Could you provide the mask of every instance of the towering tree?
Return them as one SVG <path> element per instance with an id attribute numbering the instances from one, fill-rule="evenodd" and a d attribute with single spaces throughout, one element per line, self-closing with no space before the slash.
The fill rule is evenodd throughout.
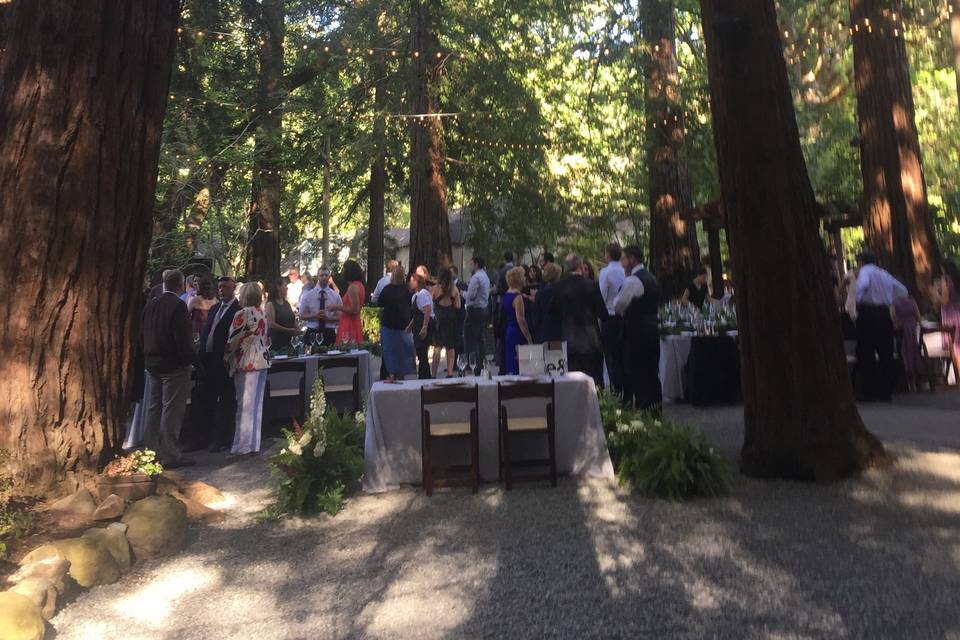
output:
<path id="1" fill-rule="evenodd" d="M 676 23 L 674 1 L 643 2 L 642 27 L 647 50 L 644 66 L 648 185 L 651 218 L 650 241 L 650 263 L 668 300 L 678 297 L 690 280 L 693 268 L 700 258 L 695 223 L 685 221 L 680 215 L 693 207 L 684 144 L 686 123 L 680 91 L 678 63 L 676 52 Z"/>
<path id="2" fill-rule="evenodd" d="M 876 252 L 879 263 L 903 281 L 914 296 L 922 303 L 931 299 L 933 280 L 938 269 L 939 255 L 927 194 L 916 125 L 908 59 L 903 34 L 902 13 L 899 0 L 849 0 L 853 31 L 854 62 L 860 136 L 861 168 L 864 185 L 864 228 L 868 245 Z"/>
<path id="3" fill-rule="evenodd" d="M 258 93 L 254 116 L 257 120 L 255 139 L 251 202 L 249 212 L 249 236 L 246 251 L 246 269 L 248 279 L 267 279 L 277 277 L 280 271 L 280 205 L 283 188 L 282 175 L 282 125 L 284 69 L 285 9 L 284 0 L 265 0 L 259 3 L 249 0 L 243 0 L 244 10 L 257 27 L 260 34 L 258 45 L 259 65 Z"/>
<path id="4" fill-rule="evenodd" d="M 374 122 L 373 126 L 374 144 L 374 157 L 370 168 L 369 187 L 369 198 L 367 276 L 368 289 L 372 291 L 382 274 L 384 265 L 385 197 L 387 183 L 386 162 L 386 122 L 385 118 L 386 96 L 386 64 L 379 61 L 370 66 L 374 84 Z"/>
<path id="5" fill-rule="evenodd" d="M 866 430 L 857 411 L 843 353 L 839 324 L 831 297 L 828 260 L 819 236 L 817 207 L 802 154 L 773 0 L 701 0 L 719 169 L 738 299 L 745 422 L 741 469 L 750 476 L 836 480 L 869 465 L 885 454 L 881 443 Z"/>
<path id="6" fill-rule="evenodd" d="M 162 125 L 174 54 L 179 3 L 175 0 L 34 0 L 16 3 L 9 18 L 10 37 L 0 64 L 0 244 L 0 274 L 8 299 L 20 301 L 0 316 L 0 342 L 4 356 L 0 364 L 0 447 L 12 451 L 15 476 L 29 489 L 42 492 L 58 479 L 74 482 L 97 469 L 117 446 L 130 395 L 133 347 L 138 330 L 143 274 L 149 240 Z"/>
<path id="7" fill-rule="evenodd" d="M 411 49 L 414 55 L 410 101 L 412 112 L 420 117 L 411 119 L 411 187 L 410 266 L 425 265 L 432 271 L 451 262 L 451 246 L 447 205 L 447 188 L 444 173 L 444 156 L 442 138 L 442 119 L 432 114 L 439 113 L 438 89 L 444 58 L 436 32 L 441 10 L 441 0 L 410 0 Z"/>

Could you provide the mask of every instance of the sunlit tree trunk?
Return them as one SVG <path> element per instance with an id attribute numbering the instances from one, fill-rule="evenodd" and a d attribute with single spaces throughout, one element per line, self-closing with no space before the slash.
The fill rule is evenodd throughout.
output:
<path id="1" fill-rule="evenodd" d="M 331 153 L 330 136 L 328 132 L 324 139 L 323 166 L 323 180 L 321 210 L 321 220 L 322 228 L 321 251 L 322 261 L 324 265 L 330 268 L 330 226 L 331 204 Z"/>
<path id="2" fill-rule="evenodd" d="M 856 83 L 862 171 L 865 196 L 864 226 L 867 243 L 877 253 L 878 263 L 899 277 L 922 305 L 931 306 L 933 281 L 938 271 L 939 253 L 929 208 L 916 126 L 908 60 L 903 34 L 900 2 L 896 0 L 849 0 L 853 29 L 854 71 Z"/>
<path id="3" fill-rule="evenodd" d="M 370 207 L 369 211 L 367 247 L 367 278 L 368 290 L 372 292 L 383 272 L 385 256 L 384 251 L 385 217 L 385 196 L 387 179 L 386 170 L 386 122 L 384 113 L 386 106 L 386 65 L 378 58 L 371 70 L 375 83 L 374 108 L 375 118 L 373 128 L 375 155 L 370 169 L 369 188 Z"/>
<path id="4" fill-rule="evenodd" d="M 649 181 L 648 189 L 651 215 L 650 246 L 650 268 L 658 276 L 663 297 L 668 300 L 679 297 L 691 280 L 693 268 L 700 259 L 695 223 L 683 220 L 680 215 L 693 207 L 684 145 L 685 127 L 683 106 L 680 93 L 678 64 L 676 53 L 676 21 L 673 1 L 643 2 L 642 26 L 644 39 L 648 49 L 644 63 L 647 154 Z"/>
<path id="5" fill-rule="evenodd" d="M 0 247 L 0 278 L 8 305 L 0 320 L 0 448 L 12 452 L 15 477 L 24 489 L 41 493 L 60 480 L 73 485 L 107 461 L 121 439 L 131 388 L 133 346 L 138 330 L 144 267 L 149 243 L 163 118 L 174 55 L 179 4 L 176 0 L 32 0 L 16 3 L 8 20 L 10 37 L 0 63 Z"/>
<path id="6" fill-rule="evenodd" d="M 260 4 L 249 0 L 243 4 L 261 29 L 262 45 L 258 45 L 259 67 L 259 82 L 256 112 L 252 115 L 259 120 L 255 135 L 252 195 L 249 211 L 249 230 L 246 258 L 247 277 L 251 279 L 270 279 L 280 276 L 280 206 L 283 187 L 281 158 L 282 136 L 283 85 L 285 24 L 284 0 L 264 0 Z"/>
<path id="7" fill-rule="evenodd" d="M 442 146 L 442 122 L 440 117 L 431 115 L 439 112 L 437 93 L 443 58 L 436 32 L 441 6 L 440 0 L 411 0 L 410 24 L 412 34 L 411 47 L 414 57 L 410 103 L 413 113 L 424 116 L 411 120 L 411 191 L 410 268 L 424 264 L 433 272 L 440 266 L 451 263 L 451 246 L 447 205 L 447 190 L 444 175 L 444 156 Z"/>
<path id="8" fill-rule="evenodd" d="M 773 0 L 701 0 L 719 170 L 738 300 L 745 426 L 741 468 L 747 475 L 825 481 L 840 479 L 873 463 L 884 455 L 882 444 L 866 430 L 855 405 L 842 345 L 838 314 L 833 306 L 827 257 L 819 235 L 818 211 L 801 148 Z"/>

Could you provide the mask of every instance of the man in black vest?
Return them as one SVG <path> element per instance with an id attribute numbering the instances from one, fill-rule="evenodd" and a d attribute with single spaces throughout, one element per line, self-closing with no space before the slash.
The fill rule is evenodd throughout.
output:
<path id="1" fill-rule="evenodd" d="M 638 409 L 659 414 L 662 407 L 662 390 L 659 373 L 660 343 L 658 325 L 659 299 L 659 286 L 655 277 L 643 267 L 643 251 L 638 245 L 623 248 L 621 262 L 627 275 L 614 305 L 617 314 L 623 316 L 623 350 L 625 381 L 624 402 L 633 405 Z"/>
<path id="2" fill-rule="evenodd" d="M 240 309 L 240 305 L 235 296 L 236 281 L 231 276 L 221 276 L 218 280 L 218 296 L 221 301 L 211 307 L 208 313 L 208 319 L 200 338 L 201 360 L 204 366 L 204 376 L 201 383 L 200 396 L 205 424 L 205 432 L 199 436 L 207 442 L 199 442 L 194 446 L 201 447 L 207 444 L 211 452 L 222 451 L 229 447 L 232 442 L 235 425 L 236 403 L 234 385 L 227 371 L 224 361 L 224 352 L 230 328 L 235 315 Z"/>

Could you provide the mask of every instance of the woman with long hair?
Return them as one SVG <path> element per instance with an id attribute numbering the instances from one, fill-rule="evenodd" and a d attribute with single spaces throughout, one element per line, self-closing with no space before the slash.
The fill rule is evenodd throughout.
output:
<path id="1" fill-rule="evenodd" d="M 296 315 L 290 303 L 287 299 L 288 279 L 284 278 L 276 278 L 270 282 L 268 290 L 268 301 L 265 307 L 265 311 L 271 348 L 278 349 L 290 346 L 292 336 L 299 334 L 300 330 L 297 324 Z"/>
<path id="2" fill-rule="evenodd" d="M 459 311 L 461 307 L 461 298 L 459 290 L 454 283 L 452 269 L 443 267 L 438 273 L 438 283 L 432 287 L 431 294 L 437 326 L 437 331 L 435 336 L 432 369 L 433 377 L 437 376 L 439 365 L 441 348 L 446 351 L 447 377 L 453 377 L 455 368 L 456 354 L 456 348 L 458 343 Z"/>
<path id="3" fill-rule="evenodd" d="M 342 304 L 327 305 L 327 310 L 338 310 L 342 311 L 336 334 L 336 344 L 358 344 L 362 342 L 364 337 L 363 333 L 362 312 L 366 297 L 365 287 L 363 283 L 364 273 L 358 263 L 352 260 L 348 260 L 344 263 L 342 275 L 347 287 Z"/>
<path id="4" fill-rule="evenodd" d="M 256 455 L 260 449 L 263 400 L 269 365 L 267 358 L 267 322 L 262 307 L 262 290 L 257 282 L 248 282 L 240 288 L 238 299 L 242 308 L 235 315 L 231 325 L 224 356 L 228 371 L 233 378 L 236 397 L 236 428 L 231 453 L 236 456 Z"/>
<path id="5" fill-rule="evenodd" d="M 411 310 L 410 293 L 407 286 L 403 267 L 397 266 L 390 274 L 390 283 L 382 289 L 377 301 L 382 310 L 380 332 L 383 362 L 386 372 L 385 379 L 392 381 L 415 372 L 414 359 L 414 344 L 411 334 L 406 332 L 411 320 Z"/>
<path id="6" fill-rule="evenodd" d="M 212 281 L 209 277 L 205 276 L 199 279 L 196 292 L 187 301 L 187 306 L 191 321 L 192 331 L 195 336 L 199 336 L 202 332 L 207 322 L 209 309 L 217 303 L 216 292 Z"/>

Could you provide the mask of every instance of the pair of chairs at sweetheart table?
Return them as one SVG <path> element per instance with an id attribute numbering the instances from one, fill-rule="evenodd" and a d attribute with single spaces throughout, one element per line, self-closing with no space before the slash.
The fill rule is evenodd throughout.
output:
<path id="1" fill-rule="evenodd" d="M 422 455 L 422 480 L 427 496 L 431 496 L 435 487 L 469 486 L 475 494 L 479 487 L 480 464 L 479 429 L 479 386 L 424 386 L 420 392 Z M 509 491 L 515 481 L 550 480 L 552 486 L 557 487 L 554 400 L 555 384 L 550 382 L 497 383 L 498 431 L 498 477 Z M 548 458 L 517 460 L 513 459 L 517 437 L 521 435 L 541 434 L 547 438 Z M 435 464 L 434 458 L 435 446 L 442 442 L 462 444 L 468 448 L 470 461 L 468 465 Z M 507 403 L 523 399 L 545 400 L 543 415 L 519 417 L 512 415 Z M 433 421 L 431 412 L 453 404 L 470 406 L 469 419 L 465 421 Z M 515 468 L 525 468 L 546 467 L 547 473 L 515 475 Z"/>
<path id="2" fill-rule="evenodd" d="M 292 417 L 302 424 L 308 414 L 309 400 L 307 392 L 307 374 L 306 363 L 302 360 L 273 360 L 270 367 L 264 395 L 264 425 L 271 425 L 283 419 L 288 426 Z M 355 413 L 361 409 L 360 362 L 356 357 L 342 356 L 321 359 L 318 363 L 317 375 L 323 377 L 325 381 L 324 390 L 328 405 L 332 405 L 345 412 Z M 272 384 L 271 378 L 279 374 L 299 377 L 295 386 Z M 336 370 L 345 370 L 347 374 L 339 376 L 351 382 L 327 383 L 325 374 Z"/>

